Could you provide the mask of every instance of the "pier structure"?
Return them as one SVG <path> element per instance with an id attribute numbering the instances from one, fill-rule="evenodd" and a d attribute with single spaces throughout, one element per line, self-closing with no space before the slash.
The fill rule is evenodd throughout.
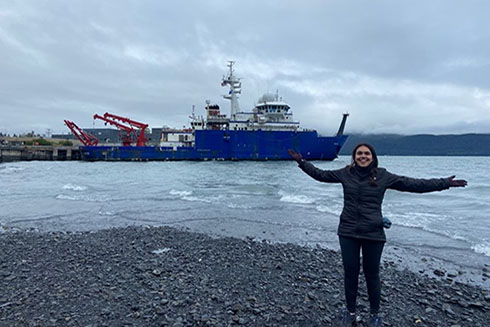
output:
<path id="1" fill-rule="evenodd" d="M 80 160 L 81 156 L 80 151 L 78 146 L 53 146 L 31 145 L 0 145 L 0 162 L 19 161 L 48 160 Z"/>

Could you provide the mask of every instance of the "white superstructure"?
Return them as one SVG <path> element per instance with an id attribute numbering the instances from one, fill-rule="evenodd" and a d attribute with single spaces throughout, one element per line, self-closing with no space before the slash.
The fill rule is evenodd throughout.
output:
<path id="1" fill-rule="evenodd" d="M 206 108 L 207 114 L 205 119 L 201 116 L 191 115 L 191 125 L 192 129 L 219 129 L 242 130 L 275 130 L 279 131 L 283 130 L 290 131 L 299 129 L 299 122 L 295 121 L 289 105 L 280 98 L 277 92 L 274 94 L 267 93 L 260 97 L 258 102 L 252 110 L 247 112 L 241 111 L 238 102 L 238 95 L 241 94 L 241 80 L 235 76 L 233 67 L 234 62 L 230 61 L 228 65 L 229 71 L 227 76 L 222 79 L 222 86 L 229 86 L 228 94 L 222 96 L 226 99 L 230 101 L 230 118 L 221 113 L 218 105 L 211 105 L 209 101 L 206 101 Z"/>
<path id="2" fill-rule="evenodd" d="M 260 130 L 269 131 L 295 131 L 299 129 L 299 122 L 294 120 L 290 106 L 280 98 L 277 91 L 275 94 L 267 93 L 260 97 L 257 103 L 251 111 L 246 112 L 240 110 L 238 99 L 241 92 L 241 80 L 235 76 L 233 66 L 235 62 L 231 61 L 228 64 L 229 71 L 227 76 L 222 78 L 221 86 L 229 86 L 229 90 L 227 94 L 223 95 L 224 99 L 230 100 L 230 118 L 221 113 L 218 105 L 212 105 L 210 101 L 206 99 L 206 117 L 200 116 L 196 116 L 193 111 L 190 117 L 191 123 L 191 131 L 198 130 L 233 130 L 256 131 Z M 162 135 L 161 146 L 168 146 L 183 145 L 190 146 L 194 141 L 194 134 L 186 130 L 164 130 Z"/>
<path id="3" fill-rule="evenodd" d="M 252 112 L 239 112 L 235 115 L 235 119 L 230 120 L 229 124 L 229 128 L 235 130 L 258 130 L 293 131 L 297 130 L 299 127 L 299 122 L 293 119 L 293 115 L 290 109 L 290 106 L 279 97 L 278 93 L 274 94 L 267 93 L 260 97 Z"/>

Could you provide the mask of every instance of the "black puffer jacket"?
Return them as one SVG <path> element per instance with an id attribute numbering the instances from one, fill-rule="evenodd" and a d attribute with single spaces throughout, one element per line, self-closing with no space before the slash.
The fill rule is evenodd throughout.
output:
<path id="1" fill-rule="evenodd" d="M 382 220 L 382 203 L 385 191 L 389 189 L 408 192 L 415 192 L 420 193 L 445 190 L 449 188 L 449 180 L 444 178 L 432 179 L 418 179 L 395 175 L 382 168 L 376 168 L 376 175 L 375 186 L 370 184 L 370 173 L 365 169 L 354 167 L 347 167 L 336 170 L 322 170 L 317 168 L 308 162 L 304 161 L 298 166 L 307 174 L 318 181 L 330 183 L 341 183 L 343 187 L 344 206 L 340 218 L 340 223 L 338 229 L 338 235 L 357 238 L 381 241 L 386 241 Z"/>

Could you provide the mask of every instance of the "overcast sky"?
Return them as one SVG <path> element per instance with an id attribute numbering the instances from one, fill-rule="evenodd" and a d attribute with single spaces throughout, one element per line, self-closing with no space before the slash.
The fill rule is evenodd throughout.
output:
<path id="1" fill-rule="evenodd" d="M 453 0 L 369 1 L 249 0 L 245 1 L 219 0 L 172 1 L 120 0 L 0 0 L 0 132 L 21 133 L 33 130 L 37 133 L 65 133 L 64 119 L 72 120 L 82 127 L 104 127 L 101 121 L 93 121 L 92 114 L 109 112 L 147 123 L 152 127 L 188 125 L 188 116 L 195 104 L 196 114 L 204 114 L 205 99 L 217 104 L 229 115 L 229 102 L 220 96 L 228 91 L 220 85 L 228 60 L 236 60 L 235 73 L 244 80 L 240 104 L 241 110 L 250 110 L 263 93 L 277 91 L 291 105 L 295 117 L 303 127 L 314 128 L 325 135 L 336 133 L 343 112 L 351 113 L 345 131 L 349 133 L 451 134 L 470 133 L 490 133 L 490 1 Z"/>

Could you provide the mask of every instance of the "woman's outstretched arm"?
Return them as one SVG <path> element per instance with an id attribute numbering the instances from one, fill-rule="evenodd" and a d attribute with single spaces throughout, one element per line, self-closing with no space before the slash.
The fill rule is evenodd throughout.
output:
<path id="1" fill-rule="evenodd" d="M 290 149 L 289 148 L 288 152 L 291 157 L 296 161 L 301 169 L 307 174 L 311 177 L 319 181 L 324 182 L 333 183 L 337 183 L 341 182 L 341 177 L 343 169 L 335 170 L 324 170 L 317 168 L 312 164 L 304 160 L 301 154 Z"/>
<path id="2" fill-rule="evenodd" d="M 453 179 L 456 177 L 454 175 L 447 178 L 436 178 L 430 179 L 412 178 L 403 176 L 399 176 L 394 174 L 389 173 L 390 182 L 388 184 L 388 188 L 400 191 L 422 193 L 445 190 L 451 187 L 464 187 L 467 185 L 467 181 L 463 179 Z"/>

